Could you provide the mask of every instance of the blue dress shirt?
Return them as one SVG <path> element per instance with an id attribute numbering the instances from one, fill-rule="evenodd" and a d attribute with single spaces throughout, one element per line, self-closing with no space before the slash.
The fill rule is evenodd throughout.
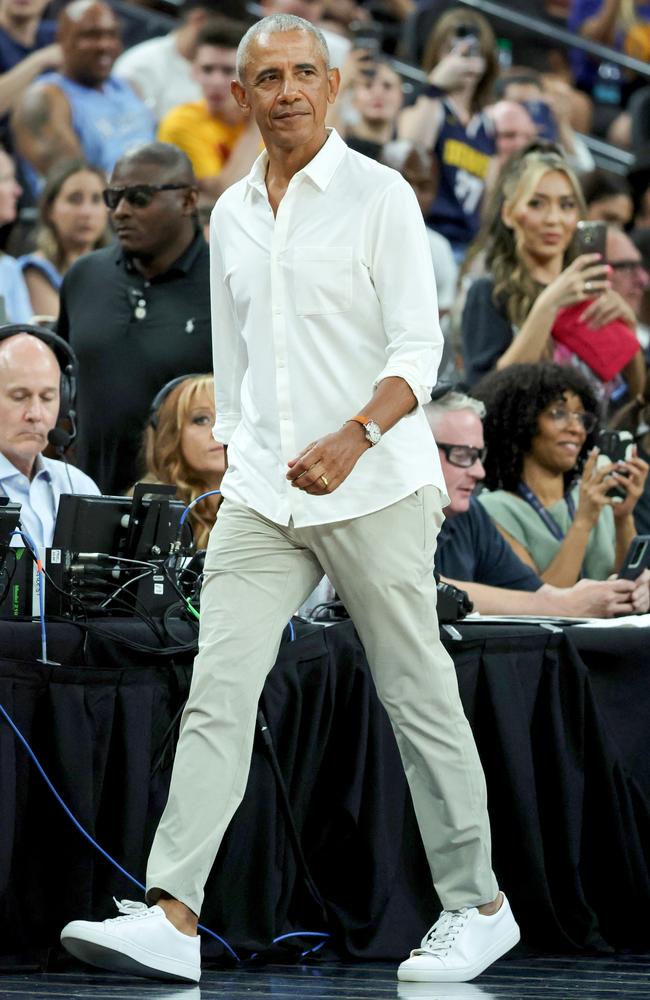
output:
<path id="1" fill-rule="evenodd" d="M 65 493 L 100 495 L 100 490 L 93 480 L 74 466 L 39 455 L 36 459 L 34 475 L 31 480 L 13 465 L 5 455 L 0 454 L 0 493 L 22 505 L 20 523 L 32 538 L 42 559 L 46 547 L 51 547 L 60 496 Z M 11 544 L 22 547 L 23 543 L 19 536 L 14 536 Z"/>

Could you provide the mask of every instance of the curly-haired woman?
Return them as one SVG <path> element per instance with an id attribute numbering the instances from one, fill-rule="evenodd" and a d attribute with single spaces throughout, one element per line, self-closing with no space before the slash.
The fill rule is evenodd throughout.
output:
<path id="1" fill-rule="evenodd" d="M 490 492 L 481 493 L 479 498 L 506 539 L 523 561 L 535 569 L 545 582 L 562 587 L 570 587 L 582 576 L 601 580 L 618 570 L 636 533 L 633 514 L 636 503 L 643 491 L 649 465 L 635 455 L 624 463 L 599 463 L 594 433 L 598 423 L 598 403 L 589 380 L 574 368 L 550 363 L 516 365 L 488 376 L 475 391 L 487 409 L 484 425 L 487 451 L 485 483 Z M 614 485 L 621 488 L 624 498 L 618 502 L 609 494 Z"/>
<path id="2" fill-rule="evenodd" d="M 146 472 L 143 480 L 175 485 L 178 498 L 187 504 L 203 493 L 213 489 L 219 489 L 225 470 L 225 449 L 212 437 L 212 427 L 215 421 L 214 386 L 213 375 L 194 375 L 169 383 L 169 391 L 161 390 L 157 407 L 153 409 L 144 435 L 143 450 Z M 202 501 L 191 511 L 188 519 L 193 531 L 196 549 L 206 548 L 209 533 L 215 522 L 220 496 L 211 496 Z"/>
<path id="3" fill-rule="evenodd" d="M 495 367 L 501 369 L 509 365 L 561 358 L 575 360 L 569 351 L 556 343 L 552 334 L 563 309 L 585 303 L 579 319 L 595 331 L 619 318 L 634 331 L 636 319 L 629 305 L 610 287 L 608 265 L 596 253 L 582 254 L 571 261 L 574 237 L 578 221 L 586 212 L 579 182 L 564 160 L 554 153 L 533 152 L 518 159 L 503 177 L 503 202 L 487 244 L 486 262 L 487 276 L 475 281 L 469 289 L 461 321 L 466 380 L 472 384 Z M 644 379 L 644 363 L 639 346 L 618 370 L 630 385 L 630 396 L 641 390 Z"/>

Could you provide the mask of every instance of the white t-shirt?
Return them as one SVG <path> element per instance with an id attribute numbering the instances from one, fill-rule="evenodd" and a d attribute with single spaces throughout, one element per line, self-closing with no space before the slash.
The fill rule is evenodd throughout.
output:
<path id="1" fill-rule="evenodd" d="M 191 64 L 177 49 L 175 31 L 167 35 L 147 40 L 125 51 L 117 60 L 114 67 L 114 74 L 128 82 L 135 88 L 158 122 L 173 108 L 179 105 L 200 100 L 202 96 L 201 89 L 192 76 Z"/>

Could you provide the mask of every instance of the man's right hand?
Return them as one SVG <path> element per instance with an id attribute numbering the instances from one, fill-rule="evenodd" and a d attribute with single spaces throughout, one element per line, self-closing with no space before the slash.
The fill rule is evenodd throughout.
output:
<path id="1" fill-rule="evenodd" d="M 572 587 L 564 591 L 562 599 L 568 615 L 575 617 L 612 618 L 618 616 L 647 612 L 650 604 L 649 598 L 648 581 L 650 577 L 649 571 L 645 571 L 634 582 L 618 578 L 604 581 L 581 580 Z"/>

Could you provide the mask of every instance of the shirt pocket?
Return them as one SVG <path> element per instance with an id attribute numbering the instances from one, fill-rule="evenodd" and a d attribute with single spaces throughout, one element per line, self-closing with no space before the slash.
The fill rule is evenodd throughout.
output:
<path id="1" fill-rule="evenodd" d="M 353 287 L 353 252 L 351 246 L 329 246 L 327 247 L 296 247 L 294 268 L 296 313 L 302 316 L 331 314 L 345 312 L 351 308 Z"/>

